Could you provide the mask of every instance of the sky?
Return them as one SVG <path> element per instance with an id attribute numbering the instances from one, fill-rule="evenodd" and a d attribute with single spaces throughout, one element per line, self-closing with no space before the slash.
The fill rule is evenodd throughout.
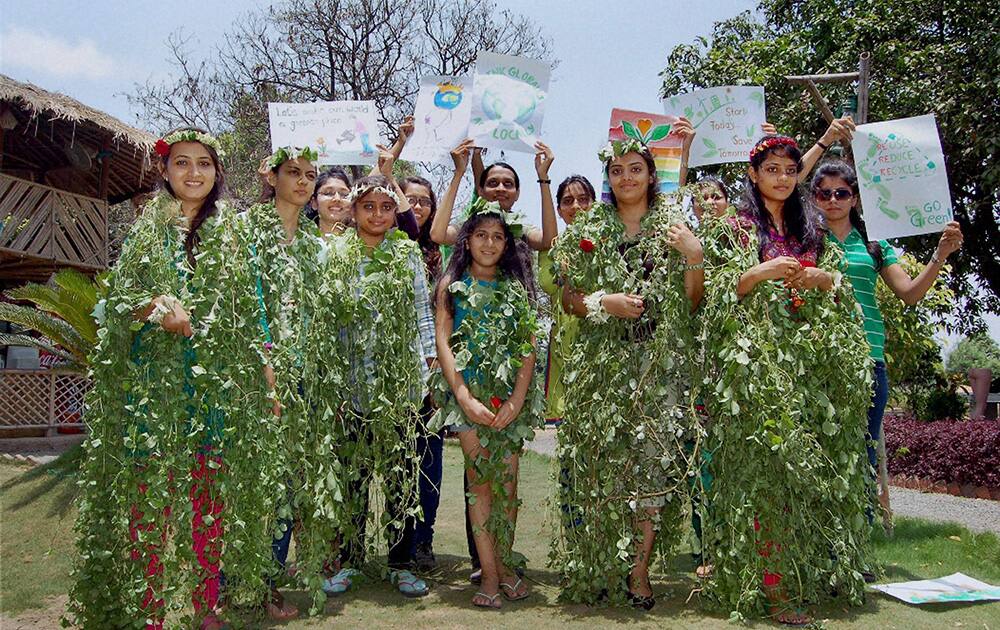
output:
<path id="1" fill-rule="evenodd" d="M 610 110 L 615 107 L 661 113 L 659 97 L 660 76 L 672 47 L 710 34 L 714 23 L 755 7 L 753 0 L 715 0 L 709 10 L 695 10 L 692 2 L 635 0 L 625 3 L 602 0 L 510 0 L 497 2 L 499 7 L 531 17 L 552 40 L 559 63 L 551 78 L 541 136 L 556 154 L 549 174 L 554 186 L 569 174 L 580 173 L 598 185 L 602 176 L 595 152 L 605 143 Z M 135 111 L 131 111 L 124 94 L 134 91 L 134 84 L 167 79 L 171 70 L 166 40 L 175 31 L 186 37 L 196 53 L 209 54 L 233 20 L 262 2 L 176 0 L 166 3 L 146 0 L 87 3 L 85 11 L 77 1 L 5 0 L 0 7 L 0 72 L 50 90 L 62 92 L 134 125 L 140 125 Z M 523 184 L 518 208 L 539 225 L 540 197 L 531 154 L 508 152 L 505 157 L 518 171 Z M 988 317 L 992 336 L 1000 340 L 1000 317 Z"/>

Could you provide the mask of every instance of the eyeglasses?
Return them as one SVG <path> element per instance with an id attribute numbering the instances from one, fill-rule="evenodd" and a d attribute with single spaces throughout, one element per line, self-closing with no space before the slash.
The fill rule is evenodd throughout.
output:
<path id="1" fill-rule="evenodd" d="M 854 194 L 852 190 L 845 188 L 838 188 L 833 190 L 820 188 L 816 190 L 815 195 L 817 198 L 823 201 L 828 201 L 832 198 L 840 201 L 852 198 Z"/>
<path id="2" fill-rule="evenodd" d="M 320 197 L 336 199 L 346 199 L 350 196 L 350 191 L 338 192 L 340 191 L 322 191 L 317 193 L 317 196 Z"/>
<path id="3" fill-rule="evenodd" d="M 411 206 L 421 206 L 427 208 L 431 207 L 432 201 L 429 197 L 406 196 L 407 201 L 409 202 Z"/>
<path id="4" fill-rule="evenodd" d="M 716 192 L 714 193 L 710 193 L 703 196 L 705 201 L 723 201 L 727 198 L 720 193 Z"/>
<path id="5" fill-rule="evenodd" d="M 559 200 L 559 206 L 569 208 L 576 202 L 581 207 L 587 207 L 591 202 L 590 196 L 583 196 L 575 197 L 567 195 Z"/>

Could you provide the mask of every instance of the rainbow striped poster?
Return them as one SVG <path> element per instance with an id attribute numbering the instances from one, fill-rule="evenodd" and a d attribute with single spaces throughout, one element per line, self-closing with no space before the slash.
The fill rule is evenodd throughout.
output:
<path id="1" fill-rule="evenodd" d="M 635 111 L 614 108 L 611 113 L 608 140 L 621 140 L 632 138 L 641 141 L 649 147 L 655 161 L 661 192 L 669 192 L 679 188 L 679 180 L 682 144 L 682 139 L 676 135 L 671 133 L 674 123 L 678 120 L 676 116 Z M 602 200 L 610 201 L 610 186 L 605 176 L 602 188 Z"/>

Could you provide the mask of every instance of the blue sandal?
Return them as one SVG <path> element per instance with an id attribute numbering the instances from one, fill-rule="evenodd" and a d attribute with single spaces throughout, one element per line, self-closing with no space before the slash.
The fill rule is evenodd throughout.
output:
<path id="1" fill-rule="evenodd" d="M 406 597 L 415 598 L 426 596 L 429 592 L 429 588 L 423 580 L 417 577 L 411 572 L 407 570 L 393 570 L 390 575 L 392 583 L 396 585 L 400 593 Z"/>
<path id="2" fill-rule="evenodd" d="M 346 568 L 340 570 L 337 574 L 324 580 L 322 584 L 322 590 L 328 595 L 338 595 L 347 591 L 352 584 L 352 577 L 360 573 L 354 569 Z"/>

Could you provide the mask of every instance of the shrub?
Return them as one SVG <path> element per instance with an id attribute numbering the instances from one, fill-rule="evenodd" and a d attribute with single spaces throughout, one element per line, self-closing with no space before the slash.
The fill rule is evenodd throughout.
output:
<path id="1" fill-rule="evenodd" d="M 1000 421 L 948 421 L 920 422 L 911 415 L 886 414 L 884 425 L 888 469 L 891 474 L 926 478 L 934 481 L 992 487 L 1000 487 L 1000 464 L 997 457 L 1000 452 Z"/>

